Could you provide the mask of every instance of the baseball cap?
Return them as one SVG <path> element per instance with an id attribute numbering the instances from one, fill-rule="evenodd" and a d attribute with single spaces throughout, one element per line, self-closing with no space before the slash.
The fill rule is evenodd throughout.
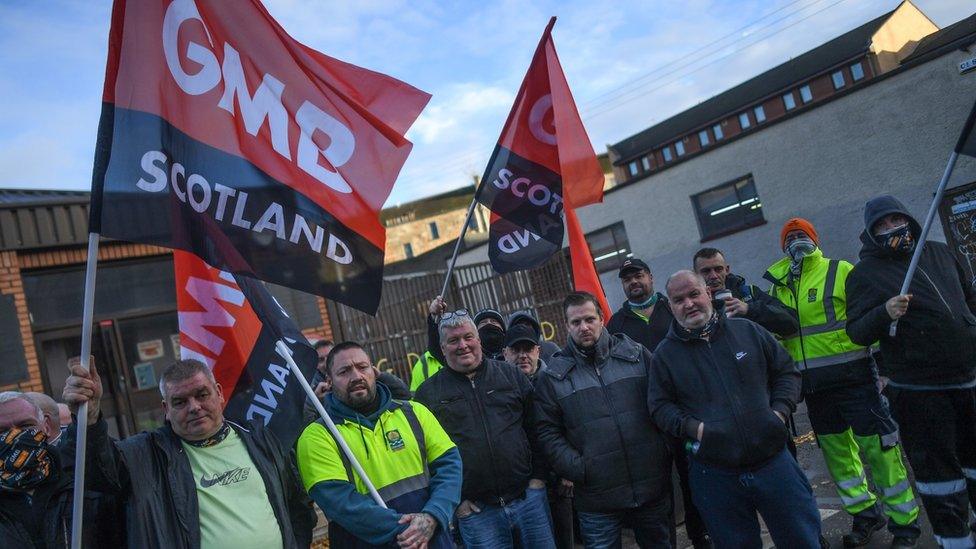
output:
<path id="1" fill-rule="evenodd" d="M 535 331 L 529 326 L 523 324 L 519 324 L 509 328 L 509 329 L 506 333 L 506 338 L 505 347 L 511 347 L 520 342 L 525 341 L 538 345 L 539 343 L 539 337 Z"/>
<path id="2" fill-rule="evenodd" d="M 642 260 L 638 258 L 628 258 L 622 264 L 619 271 L 618 277 L 622 278 L 626 275 L 627 271 L 636 270 L 645 270 L 650 272 L 649 266 Z"/>

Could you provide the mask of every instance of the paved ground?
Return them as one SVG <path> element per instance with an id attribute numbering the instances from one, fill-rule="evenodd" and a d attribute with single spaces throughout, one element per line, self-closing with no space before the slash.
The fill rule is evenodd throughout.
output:
<path id="1" fill-rule="evenodd" d="M 794 416 L 800 436 L 798 442 L 798 459 L 814 490 L 823 521 L 823 530 L 832 548 L 843 548 L 842 537 L 851 529 L 851 517 L 844 512 L 831 480 L 819 448 L 813 438 L 805 407 L 802 403 Z M 932 537 L 931 529 L 923 508 L 920 517 L 922 532 L 919 547 L 926 548 L 938 547 Z M 886 530 L 875 534 L 872 541 L 867 547 L 872 549 L 889 547 L 891 537 Z M 679 530 L 679 548 L 691 547 L 684 532 Z M 774 546 L 767 536 L 765 547 L 770 548 Z M 631 539 L 629 547 L 637 547 Z"/>

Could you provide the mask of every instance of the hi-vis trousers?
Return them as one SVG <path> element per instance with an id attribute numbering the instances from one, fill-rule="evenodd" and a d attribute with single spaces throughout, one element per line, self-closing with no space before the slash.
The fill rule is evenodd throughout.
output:
<path id="1" fill-rule="evenodd" d="M 855 522 L 881 520 L 878 501 L 888 520 L 888 528 L 895 535 L 917 537 L 920 532 L 917 523 L 919 508 L 914 496 L 901 455 L 898 425 L 892 420 L 887 401 L 872 383 L 815 392 L 805 396 L 810 419 L 830 473 L 846 511 L 854 516 Z M 870 467 L 873 483 L 879 494 L 871 493 L 861 457 L 862 451 Z"/>
<path id="2" fill-rule="evenodd" d="M 917 490 L 925 507 L 937 541 L 945 548 L 976 548 L 976 538 L 970 528 L 970 506 L 976 510 L 976 389 L 911 390 L 904 388 L 889 388 L 894 414 L 900 425 L 907 456 L 915 474 Z"/>

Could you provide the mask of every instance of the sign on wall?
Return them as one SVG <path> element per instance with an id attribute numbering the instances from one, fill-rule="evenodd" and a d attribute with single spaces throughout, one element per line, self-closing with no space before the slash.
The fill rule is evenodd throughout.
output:
<path id="1" fill-rule="evenodd" d="M 971 278 L 971 283 L 976 284 L 976 232 L 976 181 L 965 185 L 949 189 L 945 193 L 940 209 L 940 215 L 948 245 L 967 269 Z"/>

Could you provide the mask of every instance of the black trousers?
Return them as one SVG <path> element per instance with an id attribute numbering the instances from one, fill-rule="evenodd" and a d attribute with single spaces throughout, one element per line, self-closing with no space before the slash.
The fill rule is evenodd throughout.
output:
<path id="1" fill-rule="evenodd" d="M 684 511 L 685 527 L 689 540 L 693 542 L 703 540 L 708 533 L 704 522 L 698 510 L 692 500 L 692 495 L 689 483 L 689 465 L 687 452 L 681 441 L 677 441 L 672 448 L 675 466 L 678 473 Z"/>
<path id="2" fill-rule="evenodd" d="M 921 497 L 938 542 L 945 546 L 969 546 L 964 544 L 973 538 L 969 523 L 970 504 L 976 510 L 976 389 L 911 390 L 889 387 L 889 394 L 895 419 L 901 427 L 901 439 L 909 461 L 915 473 L 917 492 Z"/>

